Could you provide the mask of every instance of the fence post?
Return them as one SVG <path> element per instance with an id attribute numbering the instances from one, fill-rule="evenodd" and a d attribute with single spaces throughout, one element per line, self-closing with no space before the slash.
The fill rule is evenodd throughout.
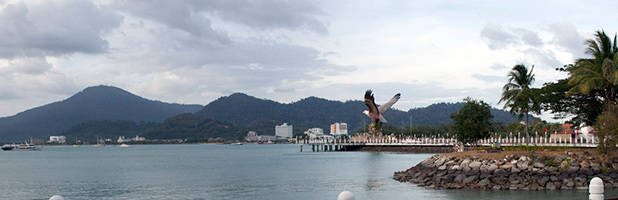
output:
<path id="1" fill-rule="evenodd" d="M 590 181 L 589 188 L 589 200 L 603 200 L 604 198 L 604 187 L 602 179 L 598 178 L 599 177 L 595 177 Z"/>
<path id="2" fill-rule="evenodd" d="M 344 191 L 342 192 L 338 195 L 337 200 L 355 200 L 355 198 L 353 194 L 354 193 L 352 193 L 348 191 Z"/>

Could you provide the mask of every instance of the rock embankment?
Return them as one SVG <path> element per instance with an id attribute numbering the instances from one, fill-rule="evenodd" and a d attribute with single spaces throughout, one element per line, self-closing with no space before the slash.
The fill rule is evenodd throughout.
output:
<path id="1" fill-rule="evenodd" d="M 567 152 L 554 155 L 547 155 L 539 156 L 532 154 L 526 156 L 508 155 L 497 158 L 481 158 L 477 156 L 460 156 L 449 154 L 435 155 L 409 169 L 394 174 L 394 179 L 403 182 L 409 182 L 435 189 L 454 189 L 471 188 L 499 190 L 564 190 L 587 189 L 590 180 L 594 177 L 602 178 L 606 187 L 618 188 L 618 158 L 605 159 L 605 163 L 597 156 L 593 156 L 586 152 L 576 153 Z"/>

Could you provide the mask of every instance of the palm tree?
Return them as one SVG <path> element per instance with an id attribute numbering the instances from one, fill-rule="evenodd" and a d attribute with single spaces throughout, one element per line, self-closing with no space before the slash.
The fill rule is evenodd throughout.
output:
<path id="1" fill-rule="evenodd" d="M 519 64 L 514 66 L 508 75 L 508 83 L 503 86 L 503 91 L 502 96 L 498 103 L 504 102 L 504 108 L 510 108 L 509 112 L 513 114 L 517 113 L 520 121 L 525 115 L 526 121 L 526 128 L 525 133 L 528 137 L 528 130 L 529 112 L 539 113 L 540 107 L 535 99 L 535 90 L 531 86 L 535 80 L 535 76 L 533 73 L 534 66 L 533 65 L 529 72 L 525 65 Z"/>
<path id="2" fill-rule="evenodd" d="M 597 31 L 595 35 L 595 39 L 586 41 L 587 48 L 586 53 L 593 56 L 593 58 L 578 59 L 574 65 L 569 70 L 571 76 L 569 79 L 569 84 L 574 85 L 567 94 L 572 95 L 576 93 L 587 94 L 593 93 L 602 97 L 604 102 L 616 102 L 617 97 L 616 90 L 618 86 L 618 56 L 618 50 L 615 34 L 613 41 L 606 35 L 604 31 Z"/>

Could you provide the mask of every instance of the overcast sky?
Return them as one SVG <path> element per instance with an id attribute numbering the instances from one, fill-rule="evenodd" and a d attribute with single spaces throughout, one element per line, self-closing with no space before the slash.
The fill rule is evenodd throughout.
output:
<path id="1" fill-rule="evenodd" d="M 119 87 L 146 98 L 172 102 L 204 105 L 219 97 L 238 92 L 282 102 L 293 102 L 310 95 L 335 100 L 360 100 L 366 89 L 373 89 L 379 104 L 399 91 L 403 97 L 394 107 L 404 110 L 440 102 L 456 102 L 468 96 L 481 99 L 496 107 L 508 70 L 516 64 L 535 65 L 536 86 L 565 77 L 553 69 L 585 55 L 583 42 L 599 29 L 615 34 L 618 21 L 618 1 L 417 1 L 287 1 L 251 0 L 175 1 L 24 1 L 0 0 L 0 116 L 9 116 L 30 108 L 61 100 L 89 86 L 110 85 Z"/>

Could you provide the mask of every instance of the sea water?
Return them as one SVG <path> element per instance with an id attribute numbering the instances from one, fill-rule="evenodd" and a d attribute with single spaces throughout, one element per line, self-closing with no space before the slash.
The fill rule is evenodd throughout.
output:
<path id="1" fill-rule="evenodd" d="M 407 169 L 431 156 L 431 154 L 418 154 L 375 152 L 311 152 L 307 145 L 302 153 L 297 145 L 279 145 L 257 144 L 235 145 L 212 144 L 196 145 L 132 145 L 127 148 L 109 145 L 101 147 L 87 146 L 76 148 L 69 146 L 46 146 L 40 151 L 20 151 L 0 152 L 0 199 L 47 199 L 53 195 L 63 195 L 67 200 L 84 199 L 274 199 L 286 200 L 293 199 L 336 199 L 337 195 L 344 190 L 350 191 L 359 199 L 544 199 L 587 199 L 587 191 L 494 191 L 472 190 L 432 190 L 409 183 L 401 183 L 392 179 L 393 172 Z M 606 196 L 618 196 L 618 190 L 606 191 Z"/>

